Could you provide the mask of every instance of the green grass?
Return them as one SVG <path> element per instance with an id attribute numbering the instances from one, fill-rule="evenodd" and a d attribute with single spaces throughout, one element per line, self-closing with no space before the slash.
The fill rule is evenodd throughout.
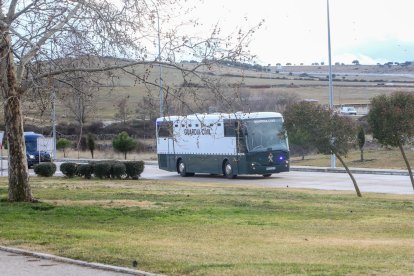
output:
<path id="1" fill-rule="evenodd" d="M 367 194 L 359 199 L 350 192 L 337 192 L 258 188 L 247 186 L 220 185 L 207 183 L 140 180 L 136 181 L 106 181 L 36 177 L 31 179 L 34 195 L 43 201 L 38 204 L 11 204 L 5 201 L 7 194 L 6 178 L 0 180 L 0 244 L 31 249 L 83 260 L 126 266 L 131 266 L 132 260 L 138 260 L 138 269 L 171 275 L 278 275 L 282 274 L 299 275 L 374 275 L 397 275 L 414 273 L 414 226 L 413 219 L 414 205 L 413 196 Z"/>

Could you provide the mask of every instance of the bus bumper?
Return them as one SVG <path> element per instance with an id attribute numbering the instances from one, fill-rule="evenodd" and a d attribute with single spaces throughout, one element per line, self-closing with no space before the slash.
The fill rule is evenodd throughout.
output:
<path id="1" fill-rule="evenodd" d="M 289 161 L 287 160 L 279 164 L 275 164 L 263 165 L 255 163 L 248 164 L 247 168 L 247 174 L 257 174 L 262 175 L 278 173 L 283 172 L 288 172 L 290 169 Z"/>

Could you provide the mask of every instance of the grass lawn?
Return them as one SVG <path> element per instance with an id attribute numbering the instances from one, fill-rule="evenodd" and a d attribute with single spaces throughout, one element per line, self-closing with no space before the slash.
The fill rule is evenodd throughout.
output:
<path id="1" fill-rule="evenodd" d="M 356 197 L 353 192 L 340 192 L 259 188 L 251 186 L 220 185 L 207 183 L 144 180 L 132 181 L 67 179 L 62 177 L 44 178 L 32 176 L 31 181 L 34 195 L 43 203 L 32 204 L 20 203 L 11 204 L 6 201 L 7 191 L 7 179 L 0 177 L 0 244 L 51 253 L 67 257 L 130 267 L 133 260 L 139 261 L 138 269 L 171 275 L 361 275 L 414 275 L 414 196 L 364 194 L 363 198 Z"/>

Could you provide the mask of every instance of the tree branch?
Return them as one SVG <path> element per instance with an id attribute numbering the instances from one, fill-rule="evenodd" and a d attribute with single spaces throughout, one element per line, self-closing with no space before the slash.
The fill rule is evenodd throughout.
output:
<path id="1" fill-rule="evenodd" d="M 16 13 L 15 14 L 15 10 L 11 13 L 11 9 L 9 9 L 8 18 L 9 24 L 10 24 L 16 19 L 23 14 L 24 14 L 33 6 L 37 4 L 39 0 L 35 0 L 35 1 L 31 3 L 24 8 L 20 11 Z M 12 1 L 16 3 L 13 4 L 16 6 L 17 0 Z M 16 8 L 14 6 L 13 9 L 15 9 Z M 10 7 L 11 8 L 12 4 Z"/>
<path id="2" fill-rule="evenodd" d="M 21 83 L 22 78 L 25 66 L 36 54 L 39 50 L 42 45 L 55 33 L 61 29 L 69 20 L 73 18 L 79 9 L 81 5 L 79 2 L 68 14 L 67 16 L 63 18 L 61 22 L 57 24 L 53 27 L 47 32 L 44 35 L 28 53 L 24 55 L 20 61 L 19 68 L 18 66 L 17 73 L 17 83 Z"/>
<path id="3" fill-rule="evenodd" d="M 8 9 L 7 17 L 10 24 L 11 22 L 11 18 L 13 18 L 15 14 L 15 10 L 17 5 L 18 0 L 12 0 L 9 6 L 9 11 Z"/>

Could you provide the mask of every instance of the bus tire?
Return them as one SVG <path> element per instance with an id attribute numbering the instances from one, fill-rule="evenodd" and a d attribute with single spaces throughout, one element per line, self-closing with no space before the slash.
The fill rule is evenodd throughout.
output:
<path id="1" fill-rule="evenodd" d="M 181 158 L 179 162 L 178 160 L 177 170 L 179 174 L 183 177 L 190 176 L 194 176 L 194 173 L 188 173 L 187 171 L 187 167 L 182 159 Z"/>
<path id="2" fill-rule="evenodd" d="M 271 176 L 273 174 L 263 174 L 263 177 L 267 178 Z"/>
<path id="3" fill-rule="evenodd" d="M 233 169 L 231 164 L 227 159 L 224 163 L 223 168 L 223 173 L 225 177 L 229 179 L 233 179 L 237 177 L 237 175 L 233 174 Z"/>
<path id="4" fill-rule="evenodd" d="M 186 165 L 182 159 L 181 158 L 178 162 L 177 169 L 178 173 L 183 177 L 185 177 L 189 176 L 189 173 L 186 172 Z"/>

